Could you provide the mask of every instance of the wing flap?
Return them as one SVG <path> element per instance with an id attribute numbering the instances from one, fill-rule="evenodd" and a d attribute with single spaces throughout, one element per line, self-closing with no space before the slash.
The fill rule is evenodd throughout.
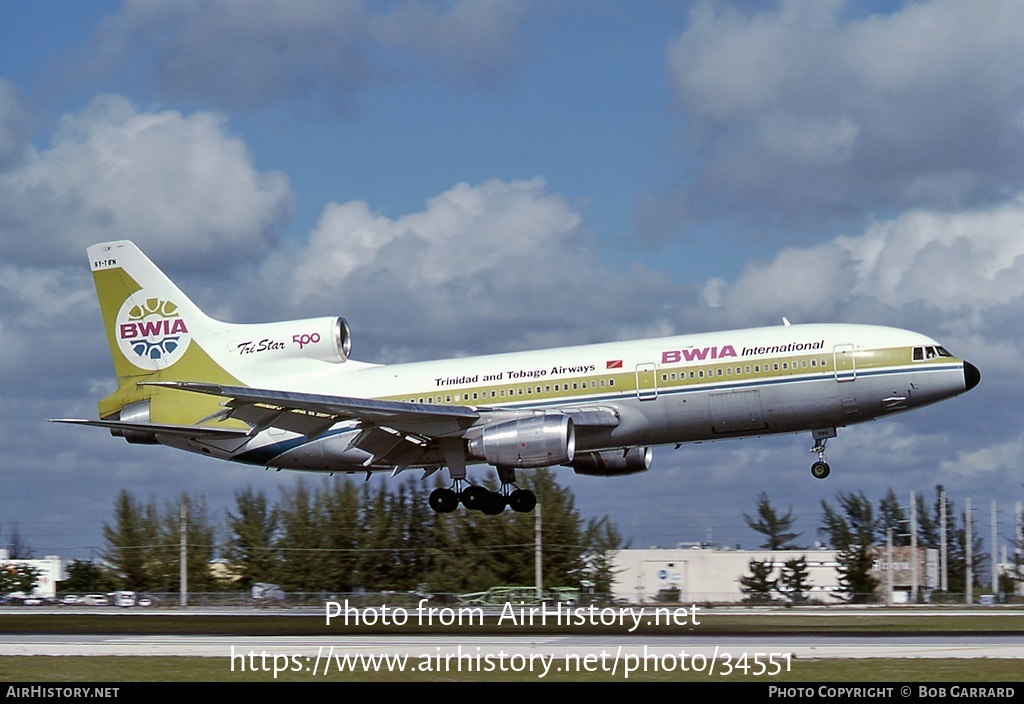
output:
<path id="1" fill-rule="evenodd" d="M 306 436 L 312 438 L 318 437 L 337 422 L 334 416 L 305 412 L 291 411 L 284 409 L 252 404 L 244 404 L 237 406 L 230 404 L 224 416 L 243 421 L 253 426 L 255 434 L 272 427 Z"/>
<path id="2" fill-rule="evenodd" d="M 390 429 L 378 427 L 369 427 L 363 429 L 352 441 L 350 445 L 371 454 L 364 464 L 368 466 L 379 463 L 390 465 L 399 471 L 412 464 L 421 457 L 425 447 L 425 442 L 417 438 L 408 436 Z"/>

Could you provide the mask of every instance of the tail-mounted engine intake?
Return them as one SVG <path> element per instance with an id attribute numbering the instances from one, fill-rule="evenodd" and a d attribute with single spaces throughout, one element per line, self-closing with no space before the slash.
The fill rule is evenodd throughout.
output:
<path id="1" fill-rule="evenodd" d="M 336 316 L 283 322 L 232 326 L 232 340 L 228 347 L 230 351 L 242 358 L 263 361 L 271 361 L 283 359 L 311 359 L 330 362 L 346 362 L 351 350 L 351 333 L 348 323 L 344 318 Z"/>
<path id="2" fill-rule="evenodd" d="M 118 414 L 117 420 L 132 423 L 150 423 L 150 399 L 139 400 L 125 405 Z M 129 444 L 143 444 L 147 445 L 158 444 L 156 437 L 152 432 L 142 430 L 111 428 L 110 432 L 112 436 L 123 437 Z"/>
<path id="3" fill-rule="evenodd" d="M 616 450 L 593 453 L 585 453 L 577 455 L 568 465 L 573 468 L 575 474 L 591 476 L 620 476 L 641 473 L 647 471 L 650 467 L 652 459 L 652 451 L 650 447 L 635 447 L 624 450 Z"/>
<path id="4" fill-rule="evenodd" d="M 571 463 L 575 454 L 575 434 L 572 420 L 567 416 L 553 414 L 505 422 L 484 428 L 480 436 L 469 441 L 470 454 L 479 459 L 483 459 L 493 466 L 520 468 L 539 468 Z"/>

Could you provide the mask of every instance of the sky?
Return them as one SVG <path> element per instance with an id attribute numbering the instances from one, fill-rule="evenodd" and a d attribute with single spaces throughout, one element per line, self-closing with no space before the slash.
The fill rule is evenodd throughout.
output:
<path id="1" fill-rule="evenodd" d="M 877 501 L 891 487 L 906 504 L 913 490 L 933 502 L 936 484 L 944 485 L 959 512 L 969 498 L 979 531 L 988 539 L 994 499 L 1000 550 L 1012 536 L 1015 502 L 1024 500 L 1021 350 L 1024 346 L 1024 7 L 1013 0 L 889 2 L 790 0 L 775 3 L 578 0 L 353 1 L 175 0 L 68 2 L 6 2 L 0 32 L 0 430 L 0 545 L 16 530 L 36 553 L 83 559 L 97 554 L 119 490 L 162 502 L 187 492 L 203 496 L 217 520 L 247 485 L 276 497 L 298 477 L 160 448 L 133 446 L 100 430 L 47 423 L 48 418 L 97 416 L 96 402 L 115 386 L 84 250 L 92 243 L 131 238 L 213 317 L 244 323 L 342 314 L 352 324 L 355 360 L 390 363 L 747 327 L 803 322 L 853 322 L 904 327 L 926 334 L 982 370 L 982 384 L 970 393 L 927 409 L 841 430 L 829 444 L 830 479 L 811 479 L 810 433 L 657 449 L 649 473 L 601 480 L 558 470 L 584 517 L 610 516 L 634 548 L 703 541 L 754 548 L 760 537 L 744 524 L 763 490 L 780 510 L 791 509 L 805 545 L 820 539 L 821 502 L 852 491 Z"/>

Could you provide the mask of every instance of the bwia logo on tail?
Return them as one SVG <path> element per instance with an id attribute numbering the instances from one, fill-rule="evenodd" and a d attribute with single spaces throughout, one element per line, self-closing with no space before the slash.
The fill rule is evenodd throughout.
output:
<path id="1" fill-rule="evenodd" d="M 186 321 L 181 316 L 177 305 L 173 301 L 156 298 L 147 298 L 143 304 L 136 304 L 133 299 L 126 300 L 118 313 L 116 326 L 119 348 L 126 359 L 141 368 L 154 371 L 177 361 L 188 347 L 191 337 Z"/>
<path id="2" fill-rule="evenodd" d="M 99 402 L 99 420 L 66 419 L 61 422 L 103 427 L 131 442 L 161 444 L 216 458 L 268 467 L 325 472 L 397 473 L 418 468 L 425 478 L 446 467 L 451 484 L 434 489 L 428 501 L 436 512 L 450 512 L 460 506 L 489 513 L 533 510 L 537 497 L 516 485 L 517 471 L 563 465 L 583 475 L 626 475 L 649 470 L 653 446 L 782 433 L 810 432 L 818 460 L 811 466 L 814 477 L 829 476 L 824 444 L 842 427 L 938 402 L 971 389 L 981 381 L 978 369 L 924 335 L 894 328 L 868 325 L 808 324 L 779 326 L 385 366 L 350 360 L 351 332 L 342 316 L 257 324 L 231 324 L 209 318 L 130 241 L 95 244 L 88 252 L 118 383 L 117 391 Z M 468 481 L 467 467 L 479 464 L 493 466 L 501 487 L 496 492 Z"/>

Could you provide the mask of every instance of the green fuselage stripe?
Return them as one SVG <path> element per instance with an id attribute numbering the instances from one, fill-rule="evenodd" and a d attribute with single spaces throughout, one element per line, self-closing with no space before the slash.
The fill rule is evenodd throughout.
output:
<path id="1" fill-rule="evenodd" d="M 551 380 L 472 386 L 431 390 L 415 394 L 401 394 L 380 398 L 388 400 L 422 403 L 465 405 L 491 405 L 558 402 L 578 403 L 583 401 L 634 396 L 645 392 L 670 393 L 678 390 L 767 384 L 801 380 L 830 379 L 836 376 L 835 356 L 830 352 L 820 352 L 810 355 L 720 361 L 710 364 L 676 363 L 650 368 Z M 853 365 L 848 369 L 840 368 L 839 374 L 874 375 L 879 372 L 923 368 L 936 365 L 948 365 L 953 358 L 937 358 L 912 362 L 912 348 L 893 348 L 881 350 L 856 351 L 853 355 Z"/>

